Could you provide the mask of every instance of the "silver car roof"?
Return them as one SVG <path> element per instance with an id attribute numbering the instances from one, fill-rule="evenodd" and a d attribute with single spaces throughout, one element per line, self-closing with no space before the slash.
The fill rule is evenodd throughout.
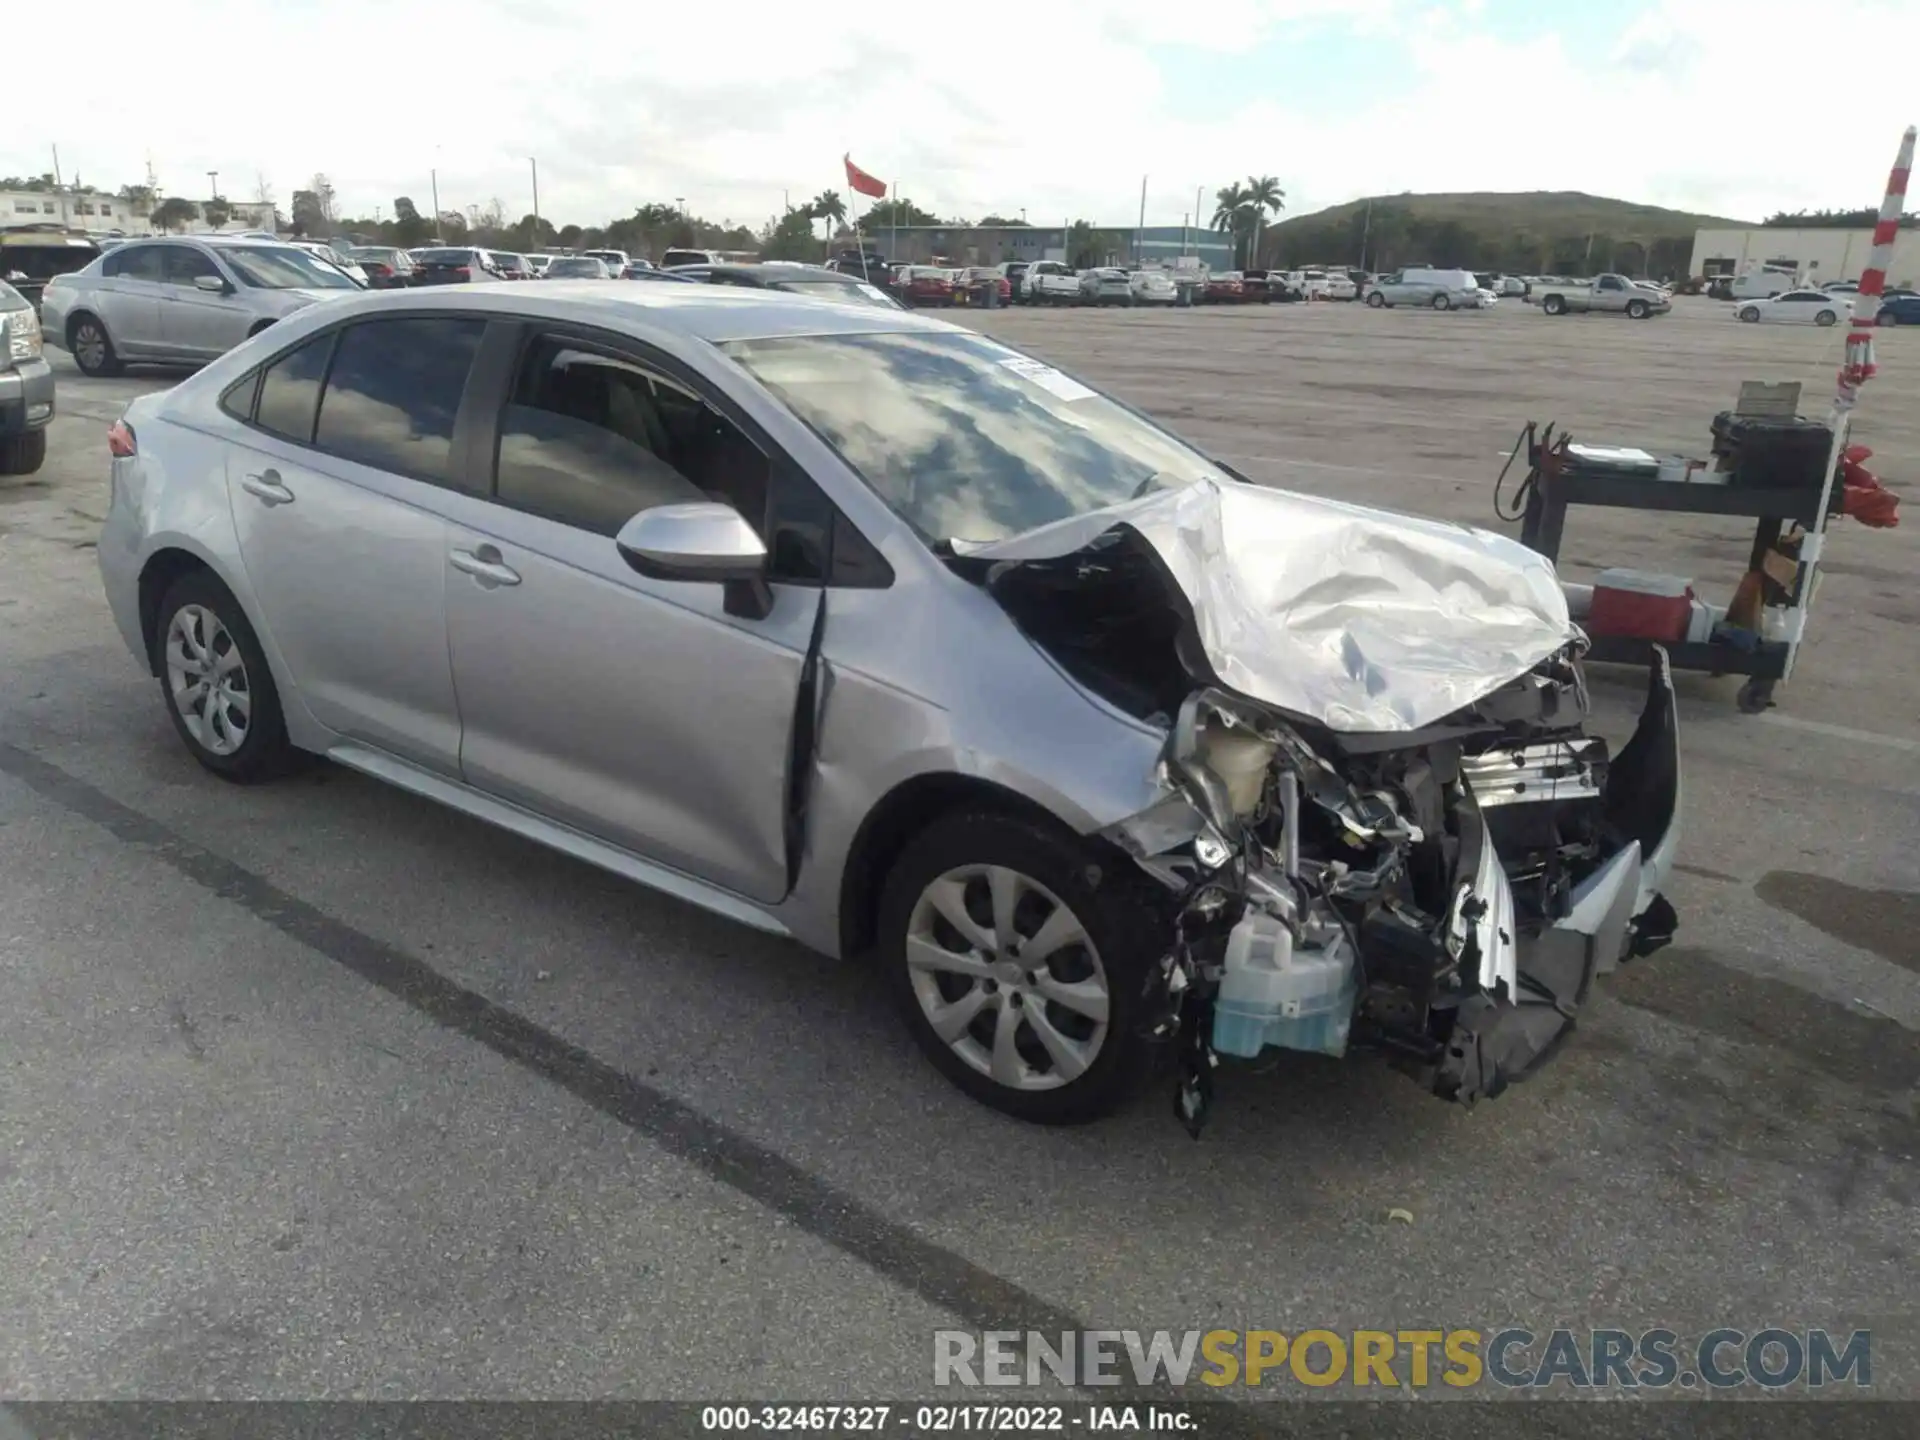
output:
<path id="1" fill-rule="evenodd" d="M 678 284 L 633 284 L 615 288 L 596 280 L 558 280 L 532 286 L 486 284 L 368 292 L 331 300 L 309 312 L 330 322 L 392 309 L 413 313 L 437 309 L 572 321 L 623 330 L 664 331 L 685 338 L 715 342 L 784 336 L 900 332 L 962 332 L 962 327 L 912 313 L 805 297 L 781 291 Z"/>

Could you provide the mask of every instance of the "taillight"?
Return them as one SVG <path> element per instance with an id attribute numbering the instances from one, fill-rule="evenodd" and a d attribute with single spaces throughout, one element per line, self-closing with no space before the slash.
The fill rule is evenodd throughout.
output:
<path id="1" fill-rule="evenodd" d="M 137 453 L 137 443 L 135 431 L 123 420 L 114 422 L 108 433 L 109 453 L 115 458 L 134 458 Z"/>
<path id="2" fill-rule="evenodd" d="M 470 277 L 470 267 L 465 265 L 453 267 L 453 273 L 462 277 Z"/>

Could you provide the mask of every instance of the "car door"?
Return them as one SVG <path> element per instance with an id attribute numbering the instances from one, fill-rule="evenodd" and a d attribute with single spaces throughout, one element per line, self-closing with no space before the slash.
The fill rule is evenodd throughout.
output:
<path id="1" fill-rule="evenodd" d="M 169 247 L 159 243 L 119 246 L 103 258 L 100 283 L 88 301 L 104 323 L 116 351 L 124 359 L 160 357 L 167 354 L 160 311 L 167 295 L 164 280 L 165 252 Z"/>
<path id="2" fill-rule="evenodd" d="M 770 614 L 735 614 L 723 585 L 642 578 L 621 559 L 613 536 L 632 515 L 653 505 L 723 499 L 761 525 L 773 499 L 774 458 L 665 363 L 623 340 L 557 329 L 529 333 L 498 408 L 494 499 L 449 533 L 448 632 L 462 724 L 461 767 L 468 784 L 757 902 L 777 901 L 787 890 L 785 796 L 795 704 L 821 597 L 774 545 Z"/>
<path id="3" fill-rule="evenodd" d="M 459 720 L 446 632 L 448 526 L 442 512 L 462 471 L 454 463 L 454 440 L 472 361 L 487 323 L 481 319 L 438 314 L 365 320 L 308 340 L 264 367 L 252 404 L 230 391 L 229 408 L 247 415 L 247 431 L 228 459 L 229 496 L 244 565 L 268 631 L 300 699 L 315 719 L 340 735 L 455 778 L 459 759 Z"/>
<path id="4" fill-rule="evenodd" d="M 191 359 L 208 360 L 216 358 L 244 340 L 253 317 L 235 299 L 233 282 L 223 273 L 211 256 L 196 246 L 181 244 L 166 247 L 163 271 L 163 300 L 160 312 L 162 338 L 170 351 Z M 214 279 L 222 287 L 215 292 L 198 287 L 202 278 Z"/>

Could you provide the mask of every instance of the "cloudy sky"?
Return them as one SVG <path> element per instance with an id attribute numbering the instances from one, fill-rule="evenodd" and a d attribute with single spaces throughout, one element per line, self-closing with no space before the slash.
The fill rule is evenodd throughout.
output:
<path id="1" fill-rule="evenodd" d="M 96 67 L 41 63 L 9 67 L 0 175 L 46 171 L 57 144 L 65 177 L 111 187 L 141 179 L 150 160 L 166 193 L 204 196 L 212 169 L 230 198 L 252 198 L 263 177 L 282 207 L 316 170 L 330 176 L 347 214 L 368 214 L 404 193 L 427 211 L 433 169 L 443 209 L 500 201 L 512 217 L 532 208 L 529 157 L 538 157 L 541 213 L 559 223 L 603 221 L 647 201 L 683 200 L 695 214 L 754 225 L 842 180 L 842 153 L 942 216 L 999 213 L 1131 223 L 1146 176 L 1148 223 L 1179 224 L 1196 194 L 1253 172 L 1278 175 L 1294 214 L 1373 192 L 1572 189 L 1745 218 L 1790 208 L 1876 204 L 1902 128 L 1920 117 L 1920 96 L 1906 58 L 1881 71 L 1879 55 L 1907 55 L 1920 26 L 1920 0 L 1205 0 L 1088 0 L 1029 6 L 799 4 L 795 1 L 466 0 L 437 5 L 351 0 L 90 0 L 86 30 L 109 44 Z"/>

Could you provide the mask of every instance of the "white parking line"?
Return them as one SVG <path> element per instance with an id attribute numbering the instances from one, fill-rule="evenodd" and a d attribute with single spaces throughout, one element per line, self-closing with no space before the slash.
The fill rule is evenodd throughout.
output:
<path id="1" fill-rule="evenodd" d="M 1767 724 L 1806 731 L 1839 739 L 1881 746 L 1908 753 L 1920 753 L 1920 740 L 1874 732 L 1771 712 L 1765 712 L 1756 718 Z"/>

